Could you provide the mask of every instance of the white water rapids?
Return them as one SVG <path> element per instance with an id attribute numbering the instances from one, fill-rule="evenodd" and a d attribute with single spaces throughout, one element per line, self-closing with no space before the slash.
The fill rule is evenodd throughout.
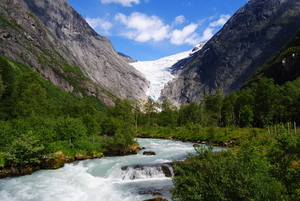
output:
<path id="1" fill-rule="evenodd" d="M 162 164 L 165 170 L 172 172 L 172 168 L 169 164 L 173 159 L 182 160 L 187 156 L 187 152 L 194 153 L 193 143 L 184 143 L 179 141 L 175 141 L 158 139 L 138 139 L 140 146 L 147 148 L 140 151 L 137 155 L 133 155 L 118 157 L 104 157 L 100 159 L 86 160 L 67 164 L 62 168 L 55 170 L 41 170 L 30 175 L 12 178 L 0 179 L 0 200 L 3 201 L 140 201 L 156 197 L 164 197 L 171 200 L 168 190 L 172 187 L 172 178 L 166 177 L 161 167 Z M 143 151 L 153 151 L 157 154 L 153 156 L 143 155 Z"/>

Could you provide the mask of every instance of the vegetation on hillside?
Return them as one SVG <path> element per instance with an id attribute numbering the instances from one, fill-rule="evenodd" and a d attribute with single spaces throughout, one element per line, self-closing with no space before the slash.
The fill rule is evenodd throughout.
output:
<path id="1" fill-rule="evenodd" d="M 46 80 L 40 77 L 39 73 L 33 71 L 28 67 L 5 57 L 0 57 L 0 92 L 1 96 L 0 107 L 0 166 L 7 165 L 17 166 L 29 164 L 39 164 L 40 159 L 51 156 L 55 156 L 55 152 L 62 152 L 69 157 L 73 157 L 76 155 L 99 155 L 107 150 L 128 148 L 136 143 L 134 139 L 135 135 L 132 122 L 127 121 L 131 118 L 120 117 L 110 109 L 105 106 L 94 96 L 90 96 L 80 97 L 72 93 L 66 93 Z M 110 133 L 103 129 L 106 119 L 112 119 L 115 124 Z M 123 113 L 132 113 L 127 111 Z"/>
<path id="2" fill-rule="evenodd" d="M 46 80 L 41 78 L 39 74 L 28 67 L 4 57 L 0 57 L 0 162 L 2 166 L 23 166 L 29 164 L 39 164 L 42 158 L 57 157 L 56 153 L 61 152 L 70 157 L 77 155 L 98 155 L 106 150 L 126 149 L 136 144 L 135 137 L 154 137 L 214 143 L 234 141 L 235 149 L 222 153 L 212 153 L 210 149 L 197 148 L 200 155 L 191 157 L 188 161 L 176 164 L 176 175 L 174 179 L 175 187 L 172 191 L 175 200 L 283 200 L 298 199 L 300 195 L 299 146 L 300 141 L 296 126 L 300 123 L 299 115 L 300 105 L 300 78 L 281 85 L 276 85 L 272 79 L 262 78 L 256 83 L 225 96 L 218 90 L 213 94 L 206 94 L 201 104 L 191 103 L 177 108 L 167 99 L 160 106 L 149 98 L 146 102 L 116 99 L 114 107 L 105 107 L 95 96 L 88 96 L 80 97 L 72 93 L 66 93 Z"/>

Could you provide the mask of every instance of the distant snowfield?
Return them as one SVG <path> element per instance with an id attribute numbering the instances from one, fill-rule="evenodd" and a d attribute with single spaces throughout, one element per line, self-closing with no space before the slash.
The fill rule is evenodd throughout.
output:
<path id="1" fill-rule="evenodd" d="M 159 59 L 155 61 L 139 61 L 134 63 L 130 63 L 133 67 L 145 75 L 150 82 L 150 84 L 146 95 L 155 101 L 159 98 L 161 91 L 164 87 L 166 83 L 167 83 L 174 78 L 170 71 L 170 67 L 178 61 L 187 57 L 193 52 L 192 50 L 180 53 Z M 202 48 L 204 44 L 202 43 L 197 46 L 197 47 Z"/>

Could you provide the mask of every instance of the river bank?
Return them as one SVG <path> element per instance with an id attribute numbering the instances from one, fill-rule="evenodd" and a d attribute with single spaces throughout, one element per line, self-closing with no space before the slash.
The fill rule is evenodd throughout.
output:
<path id="1" fill-rule="evenodd" d="M 188 157 L 188 153 L 196 154 L 192 143 L 187 143 L 171 140 L 137 138 L 140 147 L 146 147 L 136 154 L 121 156 L 107 156 L 97 159 L 80 160 L 72 163 L 65 164 L 64 167 L 54 170 L 43 170 L 37 171 L 30 175 L 19 177 L 15 177 L 5 178 L 0 180 L 0 196 L 3 201 L 26 200 L 35 201 L 58 200 L 64 200 L 81 201 L 92 200 L 97 201 L 108 200 L 137 201 L 145 200 L 158 197 L 162 197 L 170 200 L 171 195 L 169 191 L 173 186 L 172 177 L 166 176 L 166 168 L 172 171 L 170 163 L 174 160 L 184 160 Z M 154 151 L 156 155 L 145 155 L 144 152 Z M 216 146 L 215 151 L 221 151 Z"/>
<path id="2" fill-rule="evenodd" d="M 60 151 L 55 153 L 53 157 L 44 156 L 41 160 L 40 158 L 40 163 L 21 166 L 16 166 L 16 167 L 12 164 L 10 167 L 0 166 L 0 178 L 15 177 L 20 176 L 29 175 L 36 171 L 44 169 L 58 169 L 62 167 L 64 167 L 65 164 L 70 163 L 76 161 L 91 159 L 101 158 L 105 156 L 122 156 L 126 155 L 135 154 L 140 150 L 140 146 L 133 146 L 133 147 L 126 149 L 115 149 L 106 151 L 103 153 L 98 153 L 85 155 L 83 154 L 78 154 L 74 156 L 67 156 L 62 152 Z"/>

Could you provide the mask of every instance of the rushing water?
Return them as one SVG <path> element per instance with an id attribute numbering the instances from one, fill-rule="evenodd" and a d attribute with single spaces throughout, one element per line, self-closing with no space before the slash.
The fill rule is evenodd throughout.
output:
<path id="1" fill-rule="evenodd" d="M 36 172 L 31 175 L 13 178 L 0 179 L 0 201 L 47 201 L 105 201 L 139 201 L 155 197 L 161 196 L 171 200 L 168 190 L 172 187 L 172 181 L 171 177 L 166 177 L 166 172 L 174 173 L 170 164 L 173 159 L 182 160 L 187 156 L 187 152 L 194 154 L 193 143 L 185 143 L 178 141 L 155 139 L 138 139 L 140 146 L 147 148 L 140 151 L 137 155 L 133 155 L 118 157 L 105 157 L 100 159 L 86 160 L 67 164 L 62 168 L 55 170 L 41 170 Z M 155 151 L 156 155 L 143 155 L 143 151 L 151 151 Z"/>

